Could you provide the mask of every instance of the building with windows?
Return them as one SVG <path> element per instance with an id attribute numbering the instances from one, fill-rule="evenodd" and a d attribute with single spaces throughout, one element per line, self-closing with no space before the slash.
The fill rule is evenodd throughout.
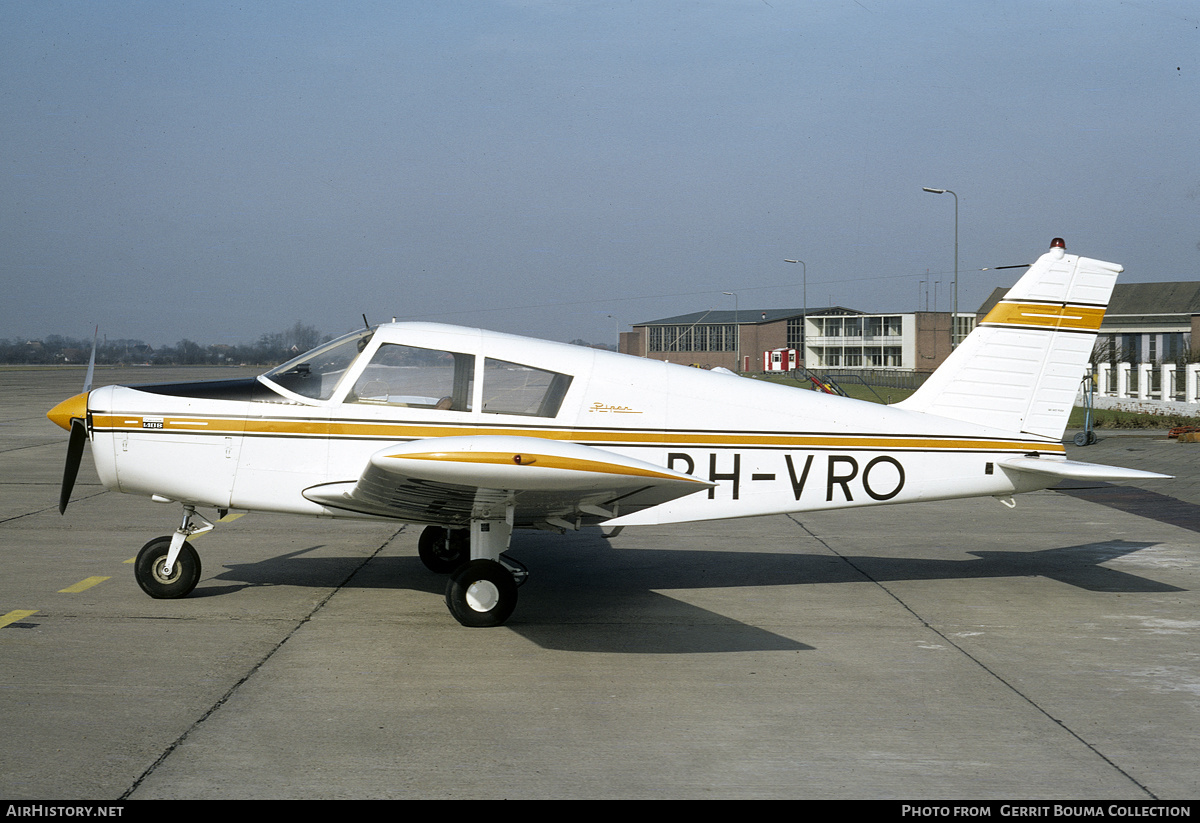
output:
<path id="1" fill-rule="evenodd" d="M 895 370 L 929 374 L 951 353 L 951 312 L 868 313 L 836 305 L 822 308 L 698 312 L 636 324 L 621 336 L 621 352 L 673 362 L 741 371 L 761 371 L 764 353 L 780 349 L 799 349 L 802 365 L 816 372 L 851 370 Z M 1166 282 L 1162 283 L 1117 283 L 1100 327 L 1095 349 L 1095 366 L 1112 385 L 1099 388 L 1120 393 L 1119 363 L 1131 370 L 1130 386 L 1136 385 L 1138 368 L 1200 361 L 1200 350 L 1193 350 L 1192 342 L 1200 332 L 1200 282 Z M 1008 291 L 997 287 L 976 313 L 959 312 L 957 334 L 962 340 Z"/>
<path id="2" fill-rule="evenodd" d="M 930 312 L 871 314 L 840 306 L 808 309 L 779 309 L 699 312 L 635 324 L 632 332 L 621 334 L 621 352 L 678 363 L 743 371 L 760 371 L 763 352 L 779 349 L 798 349 L 804 366 L 817 371 L 848 369 L 883 369 L 931 372 L 948 356 L 951 348 L 951 312 Z M 975 314 L 960 313 L 960 335 L 965 336 L 975 324 Z"/>

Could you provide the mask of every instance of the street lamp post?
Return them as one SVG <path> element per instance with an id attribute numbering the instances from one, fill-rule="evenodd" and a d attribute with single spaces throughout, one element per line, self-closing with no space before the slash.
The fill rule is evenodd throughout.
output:
<path id="1" fill-rule="evenodd" d="M 784 262 L 802 265 L 802 288 L 803 310 L 803 316 L 801 324 L 801 359 L 802 363 L 806 363 L 807 352 L 806 345 L 807 307 L 806 284 L 806 264 L 804 261 L 795 259 L 785 259 Z"/>
<path id="2" fill-rule="evenodd" d="M 733 296 L 735 300 L 735 341 L 736 371 L 741 372 L 742 370 L 740 352 L 740 325 L 738 309 L 738 294 L 731 292 L 722 292 L 727 296 Z"/>
<path id="3" fill-rule="evenodd" d="M 955 205 L 955 238 L 954 261 L 954 289 L 952 323 L 952 349 L 957 347 L 958 341 L 958 236 L 958 201 L 956 193 L 950 190 L 923 187 L 923 191 L 930 193 L 939 194 L 949 193 L 954 197 Z"/>

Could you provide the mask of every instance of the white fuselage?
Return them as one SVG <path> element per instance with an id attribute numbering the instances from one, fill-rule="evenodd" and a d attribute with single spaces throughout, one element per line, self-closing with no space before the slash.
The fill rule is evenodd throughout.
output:
<path id="1" fill-rule="evenodd" d="M 1002 469 L 1002 460 L 1032 453 L 1062 456 L 1061 443 L 922 413 L 601 351 L 431 324 L 401 324 L 379 328 L 362 359 L 388 341 L 412 342 L 473 356 L 469 399 L 462 410 L 364 402 L 345 389 L 365 366 L 357 361 L 346 369 L 347 381 L 327 399 L 312 400 L 267 383 L 254 399 L 228 399 L 117 386 L 94 390 L 88 399 L 93 452 L 102 481 L 108 488 L 198 505 L 322 516 L 363 516 L 308 500 L 303 491 L 321 484 L 356 481 L 373 454 L 389 445 L 443 437 L 505 435 L 587 445 L 710 481 L 716 486 L 644 510 L 618 510 L 614 524 L 631 525 L 725 518 L 986 495 L 1004 496 L 1047 486 L 1056 481 Z M 554 417 L 490 410 L 484 361 L 534 365 L 572 378 Z"/>

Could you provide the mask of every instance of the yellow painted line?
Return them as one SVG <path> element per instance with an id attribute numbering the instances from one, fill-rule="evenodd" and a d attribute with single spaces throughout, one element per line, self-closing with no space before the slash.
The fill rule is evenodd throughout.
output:
<path id="1" fill-rule="evenodd" d="M 21 620 L 37 613 L 38 610 L 13 610 L 0 617 L 0 628 L 4 627 L 10 624 Z"/>
<path id="2" fill-rule="evenodd" d="M 97 585 L 106 580 L 110 579 L 110 576 L 91 576 L 69 587 L 59 590 L 59 593 L 79 593 Z"/>
<path id="3" fill-rule="evenodd" d="M 997 324 L 1027 326 L 1035 328 L 1056 329 L 1075 331 L 1095 331 L 1099 329 L 1105 312 L 1103 308 L 1066 305 L 1054 305 L 1001 302 L 994 307 L 983 320 L 983 324 L 993 323 Z"/>

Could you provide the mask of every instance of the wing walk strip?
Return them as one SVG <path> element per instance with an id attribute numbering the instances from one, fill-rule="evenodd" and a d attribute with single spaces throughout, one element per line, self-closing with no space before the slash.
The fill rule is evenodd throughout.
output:
<path id="1" fill-rule="evenodd" d="M 735 432 L 669 432 L 646 430 L 584 430 L 425 424 L 400 424 L 215 418 L 187 418 L 195 427 L 188 434 L 309 437 L 314 438 L 411 440 L 455 436 L 505 435 L 529 437 L 599 446 L 649 446 L 685 448 L 723 447 L 790 449 L 837 449 L 919 451 L 972 451 L 1045 452 L 1066 453 L 1060 442 L 1020 439 L 980 439 L 911 435 L 878 436 L 863 434 L 838 435 Z M 142 429 L 140 419 L 124 415 L 93 414 L 93 428 L 98 431 L 139 432 L 155 436 L 172 433 L 165 429 Z M 181 426 L 175 426 L 174 433 L 180 433 Z"/>

